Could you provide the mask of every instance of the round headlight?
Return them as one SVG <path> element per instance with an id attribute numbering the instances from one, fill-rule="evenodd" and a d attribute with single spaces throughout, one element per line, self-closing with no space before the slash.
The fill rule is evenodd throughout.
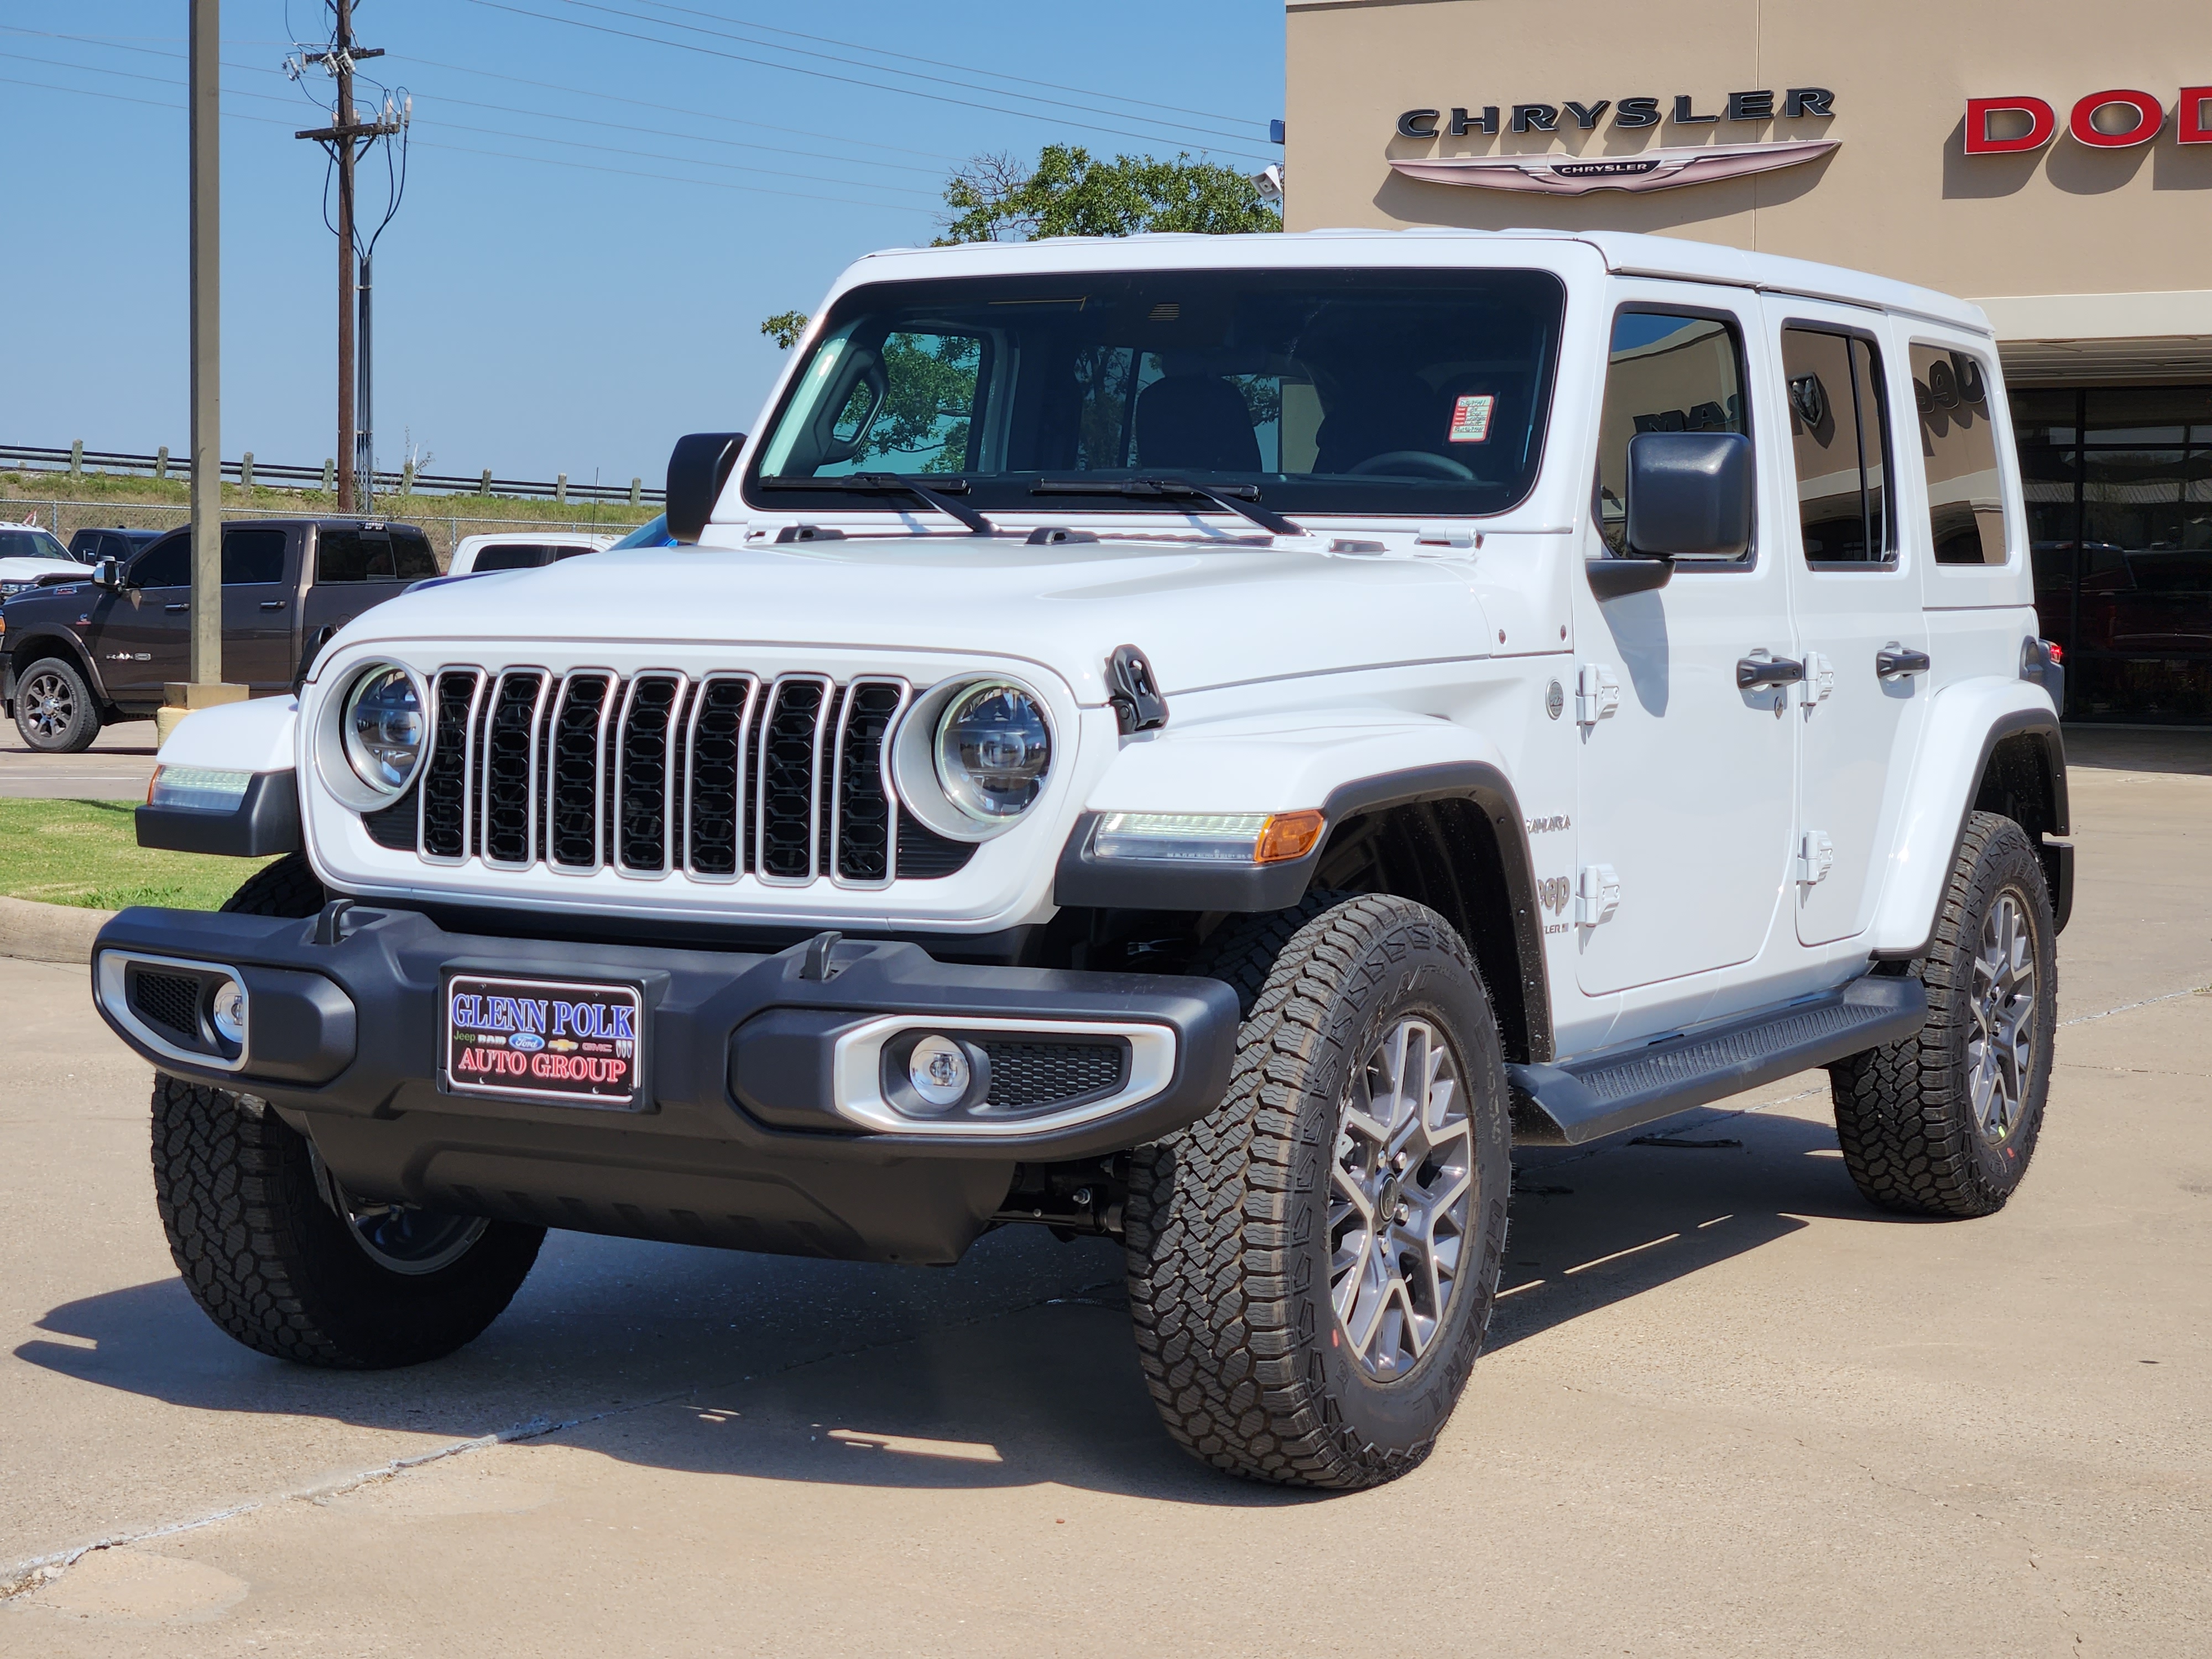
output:
<path id="1" fill-rule="evenodd" d="M 341 731 L 346 758 L 355 774 L 374 792 L 398 795 L 412 781 L 424 749 L 425 724 L 421 701 L 412 679 L 400 668 L 384 665 L 361 675 L 349 690 L 341 711 Z"/>
<path id="2" fill-rule="evenodd" d="M 1000 823 L 1025 811 L 1039 794 L 1051 760 L 1051 736 L 1042 708 L 1026 690 L 1006 683 L 982 683 L 959 693 L 947 706 L 938 725 L 934 757 L 937 777 L 946 798 L 964 815 L 981 823 Z"/>

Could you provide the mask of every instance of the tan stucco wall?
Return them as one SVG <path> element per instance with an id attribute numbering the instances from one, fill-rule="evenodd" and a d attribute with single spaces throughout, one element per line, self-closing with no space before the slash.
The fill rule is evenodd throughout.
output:
<path id="1" fill-rule="evenodd" d="M 1972 297 L 2158 292 L 2174 315 L 2166 332 L 2212 335 L 2212 145 L 2178 145 L 2172 106 L 2181 85 L 2212 83 L 2212 0 L 1676 0 L 1662 8 L 1644 0 L 1357 0 L 1288 7 L 1286 201 L 1289 228 L 1409 225 L 1601 227 L 1686 236 L 1864 268 Z M 1830 156 L 1785 172 L 1637 195 L 1612 191 L 1564 198 L 1412 181 L 1391 173 L 1387 156 L 1549 149 L 1629 155 L 1650 146 L 1818 137 L 1840 141 Z M 1395 134 L 1401 110 L 1656 95 L 1667 112 L 1676 93 L 1694 94 L 1699 113 L 1718 110 L 1730 91 L 1820 86 L 1836 93 L 1834 118 L 1619 131 L 1608 109 L 1594 131 L 1498 136 L 1415 141 Z M 1968 157 L 1960 149 L 1967 97 L 2020 94 L 2039 95 L 2057 111 L 2059 137 L 2033 155 Z M 2067 113 L 2080 96 L 2114 87 L 2148 91 L 2168 110 L 2162 135 L 2140 149 L 2094 151 L 2065 136 Z M 2104 332 L 2094 302 L 2069 333 Z"/>

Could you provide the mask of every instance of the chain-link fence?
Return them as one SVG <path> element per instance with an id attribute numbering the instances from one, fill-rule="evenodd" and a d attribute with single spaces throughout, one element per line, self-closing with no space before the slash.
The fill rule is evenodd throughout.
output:
<path id="1" fill-rule="evenodd" d="M 190 524 L 190 507 L 180 505 L 94 502 L 0 496 L 0 522 L 37 523 L 67 543 L 77 530 L 89 527 L 169 530 Z M 621 536 L 645 520 L 645 515 L 625 510 L 595 521 L 586 518 L 503 518 L 449 514 L 394 514 L 388 521 L 418 526 L 429 538 L 442 570 L 448 564 L 459 541 L 469 535 L 508 532 L 522 538 L 550 532 L 579 532 Z M 255 508 L 224 507 L 222 516 L 227 520 L 282 518 L 349 516 L 313 512 L 312 508 Z"/>

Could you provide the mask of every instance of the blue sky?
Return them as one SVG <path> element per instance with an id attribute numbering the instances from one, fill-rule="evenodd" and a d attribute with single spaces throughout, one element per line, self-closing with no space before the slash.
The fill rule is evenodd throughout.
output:
<path id="1" fill-rule="evenodd" d="M 1254 171 L 1273 158 L 1266 123 L 1282 113 L 1283 15 L 1279 0 L 1117 0 L 1111 6 L 948 0 L 926 9 L 871 0 L 803 9 L 735 0 L 356 0 L 357 38 L 387 52 L 362 72 L 414 97 L 408 190 L 375 259 L 379 465 L 396 465 L 409 436 L 440 472 L 657 481 L 675 434 L 750 423 L 781 355 L 757 330 L 769 313 L 811 307 L 842 265 L 869 249 L 927 241 L 938 228 L 944 175 L 966 156 L 1078 141 L 1103 154 L 1204 153 Z M 0 365 L 0 442 L 142 452 L 188 441 L 185 0 L 0 0 L 0 164 L 9 251 L 0 292 L 10 344 Z M 230 0 L 223 5 L 224 454 L 317 465 L 335 445 L 336 242 L 322 222 L 323 153 L 292 132 L 322 124 L 308 99 L 331 96 L 319 70 L 295 87 L 280 70 L 292 40 L 328 38 L 322 0 Z M 362 212 L 380 198 L 379 163 Z"/>

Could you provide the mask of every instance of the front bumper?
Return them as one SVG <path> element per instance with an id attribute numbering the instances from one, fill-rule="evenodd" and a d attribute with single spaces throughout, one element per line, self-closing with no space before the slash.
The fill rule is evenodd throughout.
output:
<path id="1" fill-rule="evenodd" d="M 307 921 L 146 908 L 126 909 L 101 928 L 93 950 L 94 992 L 103 1018 L 141 1055 L 172 1076 L 260 1097 L 313 1140 L 331 1172 L 354 1194 L 581 1231 L 848 1259 L 934 1262 L 955 1261 L 1005 1200 L 1016 1165 L 1100 1158 L 1176 1130 L 1210 1109 L 1227 1087 L 1238 1018 L 1235 994 L 1219 981 L 941 963 L 910 943 L 817 941 L 771 955 L 580 944 L 447 933 L 420 912 L 362 907 Z M 456 1092 L 441 1073 L 447 975 L 457 972 L 634 985 L 641 994 L 643 1055 L 636 1110 Z M 1115 1087 L 1025 1119 L 899 1123 L 866 1058 L 912 1029 L 945 1032 L 961 1041 L 1112 1040 L 1132 1054 Z M 244 1048 L 202 1054 L 163 1037 L 125 988 L 143 959 L 161 972 L 201 963 L 239 978 L 251 1011 Z"/>

